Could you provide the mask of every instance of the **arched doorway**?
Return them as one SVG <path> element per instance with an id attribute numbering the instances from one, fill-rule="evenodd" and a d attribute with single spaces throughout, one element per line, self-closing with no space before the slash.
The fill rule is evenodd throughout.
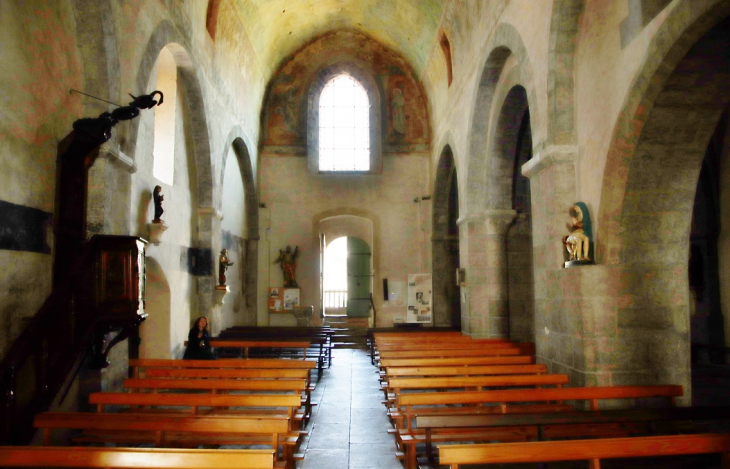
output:
<path id="1" fill-rule="evenodd" d="M 436 173 L 434 192 L 433 213 L 432 258 L 434 326 L 450 326 L 461 330 L 461 309 L 460 288 L 456 282 L 456 270 L 460 268 L 459 255 L 459 229 L 457 223 L 459 216 L 458 176 L 451 147 L 447 145 L 442 152 Z"/>

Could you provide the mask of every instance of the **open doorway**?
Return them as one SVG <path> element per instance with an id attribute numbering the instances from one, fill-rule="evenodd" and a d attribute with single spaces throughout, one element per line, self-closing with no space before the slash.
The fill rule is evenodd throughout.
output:
<path id="1" fill-rule="evenodd" d="M 322 284 L 323 312 L 325 317 L 339 316 L 356 317 L 369 317 L 370 311 L 372 288 L 372 257 L 370 248 L 366 242 L 358 238 L 342 236 L 326 245 L 324 253 Z"/>

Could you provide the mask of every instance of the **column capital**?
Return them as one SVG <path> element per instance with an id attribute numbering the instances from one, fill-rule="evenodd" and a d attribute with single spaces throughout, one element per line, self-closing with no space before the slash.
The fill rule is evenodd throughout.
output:
<path id="1" fill-rule="evenodd" d="M 524 176 L 531 179 L 544 170 L 556 164 L 563 164 L 568 163 L 573 164 L 576 162 L 578 153 L 578 145 L 549 145 L 533 155 L 534 156 L 521 167 L 521 171 Z"/>

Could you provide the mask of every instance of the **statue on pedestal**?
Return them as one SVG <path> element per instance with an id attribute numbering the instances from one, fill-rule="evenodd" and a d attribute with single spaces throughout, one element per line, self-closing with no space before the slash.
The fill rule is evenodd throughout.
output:
<path id="1" fill-rule="evenodd" d="M 296 264 L 296 259 L 298 255 L 298 245 L 292 253 L 291 246 L 286 246 L 285 250 L 279 250 L 279 255 L 273 264 L 280 263 L 284 278 L 284 287 L 289 288 L 299 288 L 295 278 Z"/>
<path id="2" fill-rule="evenodd" d="M 592 263 L 590 256 L 591 240 L 590 242 L 591 230 L 591 226 L 586 205 L 582 202 L 578 202 L 569 209 L 570 222 L 567 226 L 571 234 L 563 238 L 563 243 L 566 249 L 568 255 L 568 259 L 564 266 L 569 267 L 575 264 L 585 264 Z"/>
<path id="3" fill-rule="evenodd" d="M 229 266 L 233 265 L 234 263 L 229 261 L 227 254 L 227 249 L 222 249 L 220 253 L 219 260 L 219 286 L 225 286 L 226 282 L 225 272 Z"/>
<path id="4" fill-rule="evenodd" d="M 161 217 L 164 212 L 162 208 L 162 202 L 164 199 L 164 195 L 161 194 L 161 186 L 157 185 L 153 191 L 154 213 L 153 223 L 163 223 Z"/>

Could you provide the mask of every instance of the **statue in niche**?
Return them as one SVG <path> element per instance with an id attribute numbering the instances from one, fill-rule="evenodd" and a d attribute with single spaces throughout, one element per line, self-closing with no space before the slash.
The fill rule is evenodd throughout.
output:
<path id="1" fill-rule="evenodd" d="M 569 209 L 570 223 L 567 225 L 572 234 L 564 237 L 563 241 L 568 257 L 565 267 L 576 265 L 593 263 L 590 256 L 591 244 L 591 226 L 586 205 L 582 202 L 578 202 Z"/>
<path id="2" fill-rule="evenodd" d="M 404 109 L 405 103 L 405 99 L 401 88 L 397 88 L 393 90 L 391 101 L 392 122 L 394 134 L 401 137 L 405 136 L 406 128 L 406 118 Z"/>
<path id="3" fill-rule="evenodd" d="M 227 249 L 223 249 L 220 251 L 219 262 L 219 286 L 226 286 L 226 280 L 225 273 L 228 267 L 234 265 L 234 263 L 229 261 L 227 254 Z"/>
<path id="4" fill-rule="evenodd" d="M 295 278 L 296 264 L 296 259 L 298 255 L 298 245 L 292 253 L 291 246 L 286 246 L 285 250 L 279 250 L 279 255 L 273 264 L 280 263 L 284 279 L 284 288 L 299 288 Z"/>
<path id="5" fill-rule="evenodd" d="M 163 223 L 161 217 L 164 211 L 162 207 L 162 202 L 164 199 L 164 195 L 161 194 L 161 186 L 156 185 L 153 191 L 154 215 L 153 223 Z"/>

